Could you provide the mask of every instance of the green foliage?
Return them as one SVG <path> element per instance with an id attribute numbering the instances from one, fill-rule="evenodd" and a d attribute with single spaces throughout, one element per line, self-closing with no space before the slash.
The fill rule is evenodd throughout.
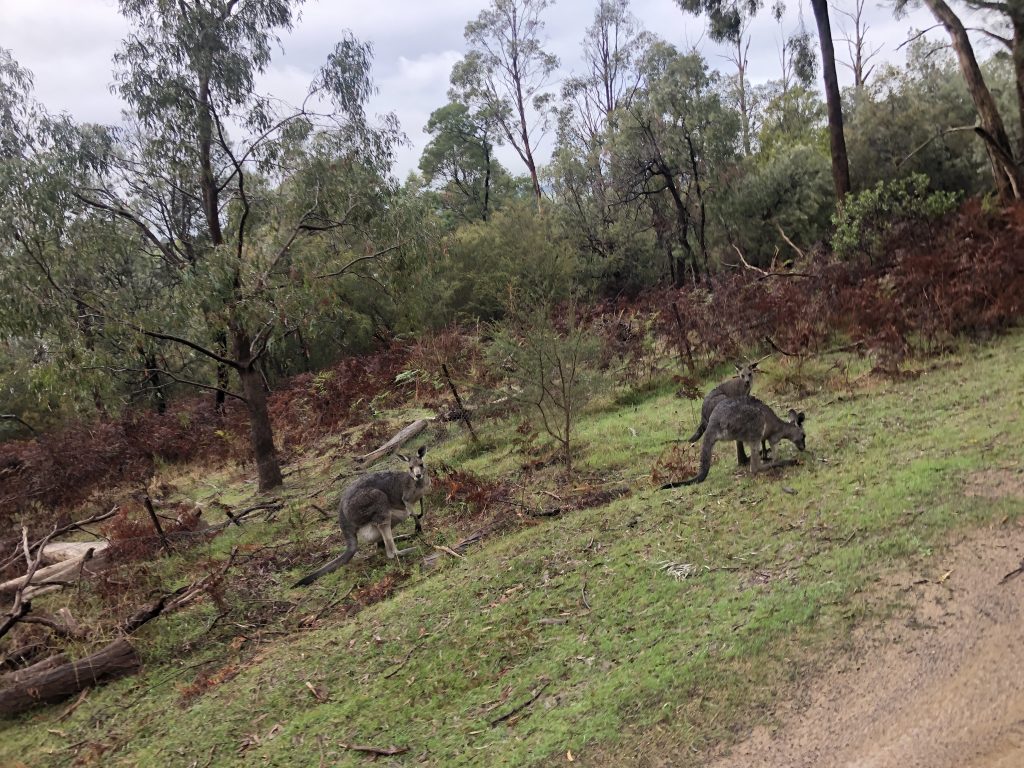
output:
<path id="1" fill-rule="evenodd" d="M 758 138 L 760 156 L 769 158 L 795 145 L 804 145 L 819 148 L 828 153 L 828 135 L 825 123 L 826 110 L 825 103 L 815 90 L 802 86 L 791 86 L 786 89 L 778 88 L 772 96 L 768 97 L 762 118 L 762 125 Z"/>
<path id="2" fill-rule="evenodd" d="M 416 304 L 422 325 L 435 326 L 461 319 L 494 319 L 502 316 L 510 293 L 522 291 L 535 292 L 556 298 L 566 297 L 577 262 L 573 247 L 564 237 L 555 218 L 538 212 L 532 201 L 523 200 L 506 206 L 487 221 L 463 226 L 457 230 L 417 276 L 418 288 L 410 290 L 408 300 Z"/>
<path id="3" fill-rule="evenodd" d="M 571 472 L 575 446 L 574 433 L 583 408 L 593 392 L 594 372 L 600 345 L 592 332 L 582 323 L 576 301 L 554 302 L 550 293 L 534 290 L 513 291 L 508 298 L 505 321 L 497 330 L 487 354 L 494 373 L 510 382 L 509 395 L 532 413 L 541 429 L 558 443 L 567 474 Z"/>
<path id="4" fill-rule="evenodd" d="M 927 174 L 935 188 L 951 191 L 981 192 L 992 184 L 983 142 L 969 131 L 947 133 L 948 129 L 974 125 L 974 109 L 955 58 L 949 51 L 935 49 L 934 43 L 921 39 L 910 46 L 905 67 L 885 67 L 878 72 L 866 89 L 847 91 L 844 106 L 845 125 L 853 188 L 864 189 L 882 181 L 917 173 Z M 992 60 L 986 67 L 989 79 L 1003 69 L 1004 75 L 996 79 L 1002 86 L 996 90 L 1007 98 L 1014 90 L 1002 67 Z"/>
<path id="5" fill-rule="evenodd" d="M 833 210 L 831 195 L 832 184 L 829 155 L 819 147 L 796 144 L 777 151 L 766 159 L 760 157 L 748 159 L 734 171 L 722 200 L 715 210 L 725 237 L 743 252 L 748 262 L 761 266 L 768 265 L 777 252 L 793 252 L 781 237 L 780 229 L 794 242 L 804 244 L 816 243 L 825 237 Z M 722 244 L 723 258 L 733 261 L 735 254 L 730 254 Z"/>
<path id="6" fill-rule="evenodd" d="M 955 208 L 959 195 L 953 192 L 931 191 L 929 179 L 921 173 L 891 182 L 880 182 L 870 189 L 849 196 L 834 217 L 835 233 L 832 241 L 835 252 L 842 258 L 865 256 L 872 260 L 880 256 L 890 235 L 899 227 L 941 217 Z"/>
<path id="7" fill-rule="evenodd" d="M 487 219 L 514 191 L 512 179 L 494 156 L 494 146 L 501 143 L 494 121 L 484 109 L 472 114 L 466 105 L 453 102 L 432 112 L 424 131 L 433 137 L 425 148 L 419 163 L 425 182 L 437 190 L 438 205 L 457 222 L 470 222 Z"/>

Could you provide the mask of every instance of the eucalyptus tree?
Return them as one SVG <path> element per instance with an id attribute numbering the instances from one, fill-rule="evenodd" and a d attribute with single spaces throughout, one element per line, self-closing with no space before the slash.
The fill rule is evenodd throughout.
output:
<path id="1" fill-rule="evenodd" d="M 949 36 L 978 117 L 978 124 L 973 130 L 984 141 L 998 195 L 1003 202 L 1024 197 L 1024 171 L 1021 166 L 1024 156 L 1024 139 L 1020 139 L 1016 154 L 995 98 L 987 84 L 966 27 L 951 6 L 943 0 L 920 0 L 926 5 Z M 1012 32 L 1010 37 L 988 30 L 983 30 L 1008 47 L 1011 53 L 1016 74 L 1020 128 L 1024 137 L 1024 10 L 1019 0 L 991 0 L 964 0 L 971 8 L 992 13 Z M 896 9 L 901 12 L 913 0 L 896 0 Z"/>
<path id="2" fill-rule="evenodd" d="M 544 114 L 552 98 L 549 88 L 551 78 L 558 65 L 558 58 L 544 50 L 542 36 L 544 24 L 540 16 L 553 0 L 491 0 L 488 7 L 466 25 L 464 35 L 470 51 L 452 70 L 450 100 L 463 102 L 475 110 L 482 110 L 492 116 L 503 138 L 515 150 L 528 170 L 539 206 L 542 194 L 535 153 L 544 128 Z"/>
<path id="3" fill-rule="evenodd" d="M 840 202 L 850 188 L 849 171 L 843 128 L 841 100 L 832 38 L 827 0 L 810 0 L 817 24 L 819 42 L 822 54 L 822 65 L 829 124 L 834 183 L 837 198 Z M 708 18 L 710 36 L 716 40 L 734 42 L 740 38 L 745 20 L 756 14 L 763 4 L 763 0 L 675 0 L 685 12 L 704 13 Z M 779 18 L 781 5 L 776 3 L 774 12 Z"/>
<path id="4" fill-rule="evenodd" d="M 65 180 L 79 207 L 68 212 L 79 217 L 102 215 L 130 227 L 137 235 L 142 260 L 165 271 L 159 313 L 132 315 L 117 291 L 92 292 L 79 298 L 105 326 L 216 364 L 221 372 L 212 388 L 245 402 L 261 490 L 282 482 L 259 362 L 282 336 L 337 297 L 338 282 L 358 273 L 380 281 L 378 258 L 398 247 L 395 234 L 377 219 L 392 188 L 387 176 L 399 130 L 393 116 L 371 128 L 363 108 L 373 88 L 370 78 L 371 47 L 344 34 L 312 81 L 303 104 L 292 108 L 256 90 L 256 79 L 269 66 L 277 35 L 291 26 L 298 3 L 285 0 L 122 0 L 119 7 L 132 26 L 116 57 L 116 89 L 127 104 L 123 127 L 83 132 L 67 148 L 75 163 Z M 230 392 L 229 372 L 237 374 L 242 392 Z"/>
<path id="5" fill-rule="evenodd" d="M 695 281 L 709 269 L 708 206 L 719 192 L 719 177 L 736 160 L 740 131 L 738 115 L 723 103 L 720 78 L 697 53 L 680 55 L 673 46 L 657 42 L 649 48 L 643 63 L 646 88 L 624 112 L 613 150 L 622 200 L 658 200 L 657 211 L 671 210 L 672 238 L 681 252 L 670 257 L 670 273 L 675 284 L 680 285 L 689 277 Z"/>
<path id="6" fill-rule="evenodd" d="M 498 202 L 496 198 L 509 192 L 509 175 L 494 156 L 494 147 L 502 138 L 496 135 L 494 121 L 485 110 L 472 111 L 467 105 L 457 102 L 450 103 L 432 112 L 424 131 L 432 137 L 421 155 L 419 166 L 425 182 L 439 190 L 442 208 L 462 222 L 486 221 Z"/>
<path id="7" fill-rule="evenodd" d="M 582 41 L 584 72 L 567 77 L 561 89 L 561 103 L 557 110 L 557 138 L 552 167 L 555 191 L 568 224 L 584 244 L 589 260 L 595 263 L 603 280 L 611 272 L 620 276 L 635 272 L 636 265 L 625 264 L 623 249 L 636 239 L 638 226 L 643 226 L 632 211 L 618 206 L 611 171 L 609 143 L 621 116 L 645 86 L 640 63 L 653 38 L 630 12 L 628 0 L 600 0 Z"/>

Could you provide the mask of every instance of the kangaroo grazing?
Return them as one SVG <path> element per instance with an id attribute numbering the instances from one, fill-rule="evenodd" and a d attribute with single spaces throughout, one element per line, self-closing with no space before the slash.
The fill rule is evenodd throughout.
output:
<path id="1" fill-rule="evenodd" d="M 423 459 L 427 448 L 421 446 L 416 455 L 410 458 L 402 454 L 397 455 L 408 464 L 407 471 L 382 471 L 364 475 L 350 484 L 341 495 L 338 512 L 339 523 L 346 540 L 346 549 L 341 555 L 297 582 L 294 587 L 304 586 L 348 563 L 357 551 L 358 541 L 383 543 L 388 560 L 398 557 L 391 526 L 414 515 L 413 504 L 424 496 L 430 488 L 430 482 Z"/>
<path id="2" fill-rule="evenodd" d="M 801 452 L 805 450 L 804 413 L 790 409 L 788 421 L 781 420 L 766 404 L 754 397 L 749 396 L 739 398 L 722 400 L 712 412 L 707 425 L 702 444 L 700 470 L 696 476 L 687 480 L 665 484 L 660 489 L 665 489 L 703 482 L 709 473 L 715 443 L 721 440 L 734 440 L 740 443 L 747 442 L 751 447 L 751 474 L 756 473 L 768 468 L 787 465 L 793 462 L 763 462 L 757 446 L 766 441 L 772 448 L 783 439 L 791 440 Z"/>
<path id="3" fill-rule="evenodd" d="M 688 442 L 693 443 L 697 442 L 705 432 L 710 418 L 717 405 L 724 400 L 749 396 L 752 387 L 753 377 L 759 361 L 741 367 L 736 364 L 737 375 L 713 388 L 705 397 L 702 404 L 700 424 L 694 434 L 688 438 Z M 744 451 L 742 442 L 737 442 L 737 456 L 739 463 L 746 465 L 749 461 Z M 766 448 L 762 447 L 762 458 L 767 460 L 768 454 Z"/>

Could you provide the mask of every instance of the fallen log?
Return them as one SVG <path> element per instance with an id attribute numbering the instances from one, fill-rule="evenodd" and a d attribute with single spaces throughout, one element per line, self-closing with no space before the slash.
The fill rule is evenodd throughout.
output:
<path id="1" fill-rule="evenodd" d="M 78 580 L 78 573 L 86 561 L 93 559 L 97 549 L 105 550 L 108 545 L 104 542 L 98 542 L 96 546 L 88 548 L 83 555 L 72 559 L 62 561 L 46 567 L 36 569 L 27 583 L 26 576 L 20 576 L 0 584 L 0 594 L 7 594 L 14 593 L 23 588 L 28 587 L 25 591 L 25 600 L 38 595 L 38 591 L 33 592 L 33 588 L 43 586 L 57 582 L 74 581 Z"/>
<path id="2" fill-rule="evenodd" d="M 76 694 L 88 687 L 100 684 L 137 671 L 141 666 L 141 661 L 130 643 L 123 638 L 115 641 L 96 653 L 74 662 L 64 664 L 27 675 L 28 669 L 16 674 L 23 675 L 17 683 L 0 689 L 0 717 L 14 715 L 39 704 L 57 702 Z"/>
<path id="3" fill-rule="evenodd" d="M 41 555 L 44 562 L 55 564 L 84 557 L 91 549 L 94 557 L 109 547 L 109 541 L 93 541 L 91 542 L 49 542 L 41 551 Z"/>
<path id="4" fill-rule="evenodd" d="M 64 664 L 68 663 L 68 659 L 65 653 L 58 653 L 26 667 L 4 674 L 0 674 L 0 689 L 6 688 L 22 684 L 26 679 L 30 679 L 36 675 Z"/>
<path id="5" fill-rule="evenodd" d="M 373 451 L 357 458 L 357 462 L 363 467 L 368 466 L 385 455 L 389 455 L 400 448 L 423 431 L 431 420 L 428 419 L 418 419 L 405 427 L 397 433 L 385 443 Z"/>

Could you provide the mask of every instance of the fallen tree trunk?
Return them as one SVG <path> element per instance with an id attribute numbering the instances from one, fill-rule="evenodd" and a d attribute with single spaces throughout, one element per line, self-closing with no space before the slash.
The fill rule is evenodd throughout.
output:
<path id="1" fill-rule="evenodd" d="M 41 550 L 41 556 L 44 562 L 54 564 L 65 563 L 70 560 L 83 558 L 91 549 L 93 556 L 98 556 L 101 552 L 109 547 L 109 541 L 92 541 L 90 542 L 50 542 Z"/>
<path id="2" fill-rule="evenodd" d="M 60 653 L 44 659 L 31 665 L 18 670 L 0 675 L 0 690 L 10 687 L 22 684 L 26 679 L 30 679 L 36 675 L 64 664 L 69 663 L 66 654 Z"/>
<path id="3" fill-rule="evenodd" d="M 418 419 L 405 427 L 385 443 L 373 451 L 361 457 L 357 458 L 357 462 L 364 468 L 383 456 L 391 454 L 424 430 L 428 424 L 430 420 L 426 419 Z"/>
<path id="4" fill-rule="evenodd" d="M 41 592 L 35 588 L 54 583 L 62 583 L 66 581 L 77 581 L 79 572 L 85 562 L 94 559 L 95 549 L 105 550 L 108 545 L 104 542 L 86 550 L 85 554 L 76 558 L 62 561 L 52 565 L 36 569 L 30 577 L 30 581 L 26 584 L 26 576 L 22 576 L 0 583 L 0 594 L 6 594 L 15 593 L 19 590 L 25 588 L 24 599 L 30 599 Z"/>
<path id="5" fill-rule="evenodd" d="M 141 666 L 141 661 L 131 644 L 126 639 L 118 639 L 91 656 L 30 674 L 31 668 L 18 672 L 19 680 L 14 684 L 0 690 L 0 716 L 9 716 L 19 713 L 39 704 L 61 701 L 89 687 L 100 684 L 137 671 Z"/>

